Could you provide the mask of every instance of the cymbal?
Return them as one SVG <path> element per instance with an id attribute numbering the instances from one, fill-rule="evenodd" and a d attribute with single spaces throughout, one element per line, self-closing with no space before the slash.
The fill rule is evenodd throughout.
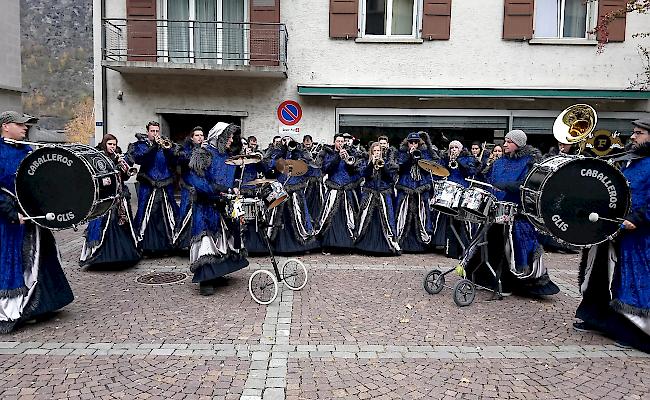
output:
<path id="1" fill-rule="evenodd" d="M 243 185 L 260 185 L 262 184 L 275 182 L 278 180 L 274 179 L 264 178 L 259 178 L 246 182 L 244 182 Z"/>
<path id="2" fill-rule="evenodd" d="M 240 166 L 250 164 L 258 163 L 261 161 L 261 157 L 258 155 L 236 155 L 229 158 L 225 160 L 225 164 L 230 165 Z"/>
<path id="3" fill-rule="evenodd" d="M 418 161 L 418 166 L 430 172 L 434 175 L 442 177 L 447 177 L 451 173 L 447 169 L 439 164 L 429 160 L 424 160 L 422 159 Z"/>
<path id="4" fill-rule="evenodd" d="M 307 173 L 308 169 L 307 163 L 301 160 L 292 160 L 278 159 L 275 165 L 277 171 L 281 173 L 286 175 L 297 176 L 301 176 Z"/>

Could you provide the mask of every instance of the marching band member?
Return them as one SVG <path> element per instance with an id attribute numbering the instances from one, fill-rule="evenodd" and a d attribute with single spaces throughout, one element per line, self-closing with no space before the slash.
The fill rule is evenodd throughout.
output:
<path id="1" fill-rule="evenodd" d="M 15 194 L 15 179 L 19 164 L 31 151 L 30 147 L 24 144 L 8 144 L 4 139 L 24 140 L 28 129 L 28 124 L 35 123 L 38 119 L 12 111 L 7 111 L 0 114 L 0 303 L 0 333 L 9 333 L 22 323 L 55 311 L 72 302 L 74 298 L 72 291 L 61 267 L 56 242 L 51 232 L 23 219 Z"/>
<path id="2" fill-rule="evenodd" d="M 376 142 L 370 145 L 368 161 L 362 167 L 362 174 L 365 180 L 362 190 L 362 198 L 356 235 L 356 248 L 364 252 L 382 255 L 400 255 L 400 247 L 396 239 L 395 214 L 393 199 L 393 188 L 398 167 L 394 159 L 385 159 L 382 154 L 382 149 L 380 143 Z"/>
<path id="3" fill-rule="evenodd" d="M 121 191 L 117 203 L 110 209 L 108 213 L 89 222 L 84 234 L 85 238 L 79 261 L 80 266 L 85 267 L 102 265 L 107 266 L 118 266 L 124 268 L 136 265 L 141 258 L 141 254 L 137 246 L 136 236 L 132 220 L 133 216 L 130 204 L 131 194 L 125 182 L 130 178 L 132 162 L 126 160 L 117 144 L 117 138 L 109 133 L 104 136 L 98 148 L 113 161 L 120 171 L 121 181 Z"/>
<path id="4" fill-rule="evenodd" d="M 317 232 L 321 239 L 322 248 L 354 249 L 354 239 L 356 231 L 356 224 L 359 205 L 357 190 L 361 183 L 361 177 L 359 169 L 360 156 L 349 147 L 345 146 L 345 140 L 343 134 L 337 133 L 334 137 L 334 146 L 324 146 L 321 154 L 323 174 L 327 174 L 327 179 L 324 183 L 326 190 L 323 203 L 323 208 L 318 220 Z"/>
<path id="5" fill-rule="evenodd" d="M 219 122 L 208 133 L 207 146 L 198 148 L 193 151 L 189 165 L 188 183 L 196 189 L 196 199 L 193 203 L 190 254 L 190 271 L 194 273 L 193 282 L 199 284 L 199 293 L 206 296 L 213 295 L 219 279 L 225 275 L 248 266 L 245 251 L 241 244 L 241 240 L 239 220 L 235 220 L 225 215 L 226 204 L 228 200 L 225 196 L 235 185 L 237 167 L 224 163 L 231 155 L 229 150 L 234 140 L 240 140 L 240 128 L 236 125 Z"/>
<path id="6" fill-rule="evenodd" d="M 178 207 L 175 201 L 173 184 L 175 169 L 176 158 L 173 153 L 173 144 L 160 135 L 160 126 L 158 122 L 153 121 L 146 124 L 147 136 L 136 134 L 138 141 L 129 145 L 128 154 L 140 168 L 137 179 L 140 184 L 138 191 L 138 208 L 134 223 L 137 238 L 140 248 L 145 254 L 164 253 L 172 251 L 174 235 L 179 212 Z"/>
<path id="7" fill-rule="evenodd" d="M 491 265 L 496 266 L 501 265 L 501 261 L 505 260 L 506 267 L 503 277 L 503 291 L 506 295 L 512 291 L 527 294 L 538 295 L 553 295 L 559 293 L 559 289 L 550 279 L 543 261 L 543 249 L 538 240 L 535 229 L 525 216 L 519 214 L 515 216 L 513 225 L 500 225 L 494 224 L 487 233 L 487 238 Z M 541 161 L 541 154 L 538 149 L 526 144 L 527 136 L 523 130 L 512 130 L 505 135 L 504 156 L 495 161 L 487 176 L 487 182 L 499 189 L 494 192 L 497 200 L 515 203 L 521 208 L 520 188 L 534 163 Z M 474 260 L 481 255 L 476 254 Z"/>
<path id="8" fill-rule="evenodd" d="M 247 141 L 246 139 L 247 146 L 251 153 L 255 153 L 259 152 L 259 148 L 257 139 L 255 136 L 251 135 L 252 136 L 248 136 Z"/>
<path id="9" fill-rule="evenodd" d="M 190 137 L 186 138 L 182 145 L 175 147 L 175 154 L 177 158 L 177 162 L 180 167 L 180 177 L 181 199 L 179 210 L 179 218 L 174 237 L 174 245 L 177 249 L 184 250 L 189 250 L 191 235 L 190 236 L 192 212 L 192 201 L 196 194 L 194 188 L 187 183 L 187 179 L 189 172 L 189 163 L 193 151 L 203 145 L 205 139 L 205 135 L 202 127 L 198 126 L 193 128 Z"/>
<path id="10" fill-rule="evenodd" d="M 456 219 L 442 213 L 438 213 L 435 222 L 435 227 L 434 244 L 436 248 L 443 248 L 446 255 L 451 258 L 457 258 L 461 256 L 463 249 L 469 242 L 469 238 L 470 224 Z M 470 185 L 466 179 L 475 176 L 480 165 L 477 159 L 468 152 L 459 141 L 454 140 L 449 143 L 448 153 L 441 158 L 441 162 L 442 166 L 448 169 L 450 173 L 447 180 L 458 184 L 466 188 Z M 456 231 L 458 238 L 453 232 L 452 225 Z"/>
<path id="11" fill-rule="evenodd" d="M 278 171 L 277 180 L 282 184 L 289 197 L 286 201 L 272 209 L 269 222 L 269 238 L 273 244 L 274 252 L 281 254 L 294 254 L 312 250 L 320 247 L 314 237 L 313 219 L 308 208 L 305 193 L 308 181 L 306 176 L 292 176 L 283 171 Z M 278 169 L 277 160 L 300 160 L 309 165 L 312 161 L 310 153 L 300 144 L 290 137 L 285 137 L 283 146 L 277 149 L 273 149 L 268 156 L 269 167 Z"/>
<path id="12" fill-rule="evenodd" d="M 418 165 L 419 160 L 438 160 L 437 150 L 433 147 L 427 132 L 411 132 L 401 144 L 397 157 L 397 162 L 399 166 L 399 179 L 396 186 L 397 192 L 397 235 L 401 249 L 405 252 L 421 252 L 426 250 L 431 240 L 431 236 L 433 232 L 431 214 L 429 206 L 430 192 L 432 188 L 432 175 Z"/>
<path id="13" fill-rule="evenodd" d="M 264 178 L 270 173 L 268 166 L 262 155 L 257 149 L 257 144 L 251 146 L 249 140 L 244 147 L 244 154 L 251 156 L 259 156 L 260 162 L 248 164 L 244 165 L 244 170 L 242 178 L 241 194 L 247 198 L 253 198 L 258 197 L 261 185 L 247 185 L 246 183 L 257 179 Z M 262 235 L 265 224 L 269 221 L 256 219 L 247 221 L 242 230 L 242 240 L 246 250 L 249 255 L 263 255 L 268 254 L 268 249 Z"/>
<path id="14" fill-rule="evenodd" d="M 492 164 L 498 159 L 502 157 L 503 153 L 503 149 L 501 145 L 495 145 L 492 150 L 487 160 L 481 168 L 480 174 L 478 175 L 480 180 L 485 181 L 485 178 L 491 168 Z"/>
<path id="15" fill-rule="evenodd" d="M 580 267 L 580 287 L 583 297 L 575 316 L 583 321 L 574 323 L 574 329 L 583 332 L 598 332 L 613 338 L 620 347 L 634 347 L 650 354 L 650 210 L 648 206 L 650 202 L 650 118 L 633 121 L 633 134 L 630 139 L 629 149 L 631 153 L 622 169 L 623 174 L 630 184 L 631 194 L 631 211 L 624 219 L 620 235 L 613 241 L 609 241 L 584 250 Z"/>
<path id="16" fill-rule="evenodd" d="M 324 189 L 323 185 L 322 160 L 319 156 L 320 154 L 320 145 L 314 145 L 311 135 L 305 135 L 303 138 L 303 145 L 306 151 L 310 153 L 312 160 L 308 165 L 308 171 L 305 176 L 307 180 L 307 186 L 305 190 L 305 196 L 307 200 L 307 206 L 311 216 L 314 220 L 319 216 L 322 209 L 323 197 Z"/>

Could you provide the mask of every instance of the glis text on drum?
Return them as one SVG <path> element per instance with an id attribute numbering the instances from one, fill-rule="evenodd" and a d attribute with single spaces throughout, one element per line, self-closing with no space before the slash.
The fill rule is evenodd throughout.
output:
<path id="1" fill-rule="evenodd" d="M 609 208 L 613 209 L 617 207 L 617 193 L 616 188 L 613 184 L 609 177 L 605 176 L 602 172 L 594 169 L 581 169 L 580 174 L 586 177 L 592 177 L 602 182 L 606 189 L 609 195 Z"/>
<path id="2" fill-rule="evenodd" d="M 75 214 L 72 212 L 68 212 L 64 214 L 57 214 L 56 217 L 56 221 L 61 222 L 66 222 L 71 220 L 75 218 Z"/>
<path id="3" fill-rule="evenodd" d="M 64 155 L 58 154 L 47 154 L 40 157 L 33 162 L 30 166 L 28 170 L 28 174 L 32 177 L 35 173 L 37 168 L 43 164 L 47 162 L 58 162 L 66 165 L 69 167 L 71 167 L 74 161 Z"/>

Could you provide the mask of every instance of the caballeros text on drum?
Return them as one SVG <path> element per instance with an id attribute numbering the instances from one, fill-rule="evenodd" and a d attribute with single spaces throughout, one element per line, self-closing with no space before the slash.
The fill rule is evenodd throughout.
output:
<path id="1" fill-rule="evenodd" d="M 606 189 L 609 195 L 609 208 L 615 209 L 617 206 L 618 197 L 616 188 L 613 184 L 609 177 L 597 170 L 593 169 L 581 169 L 580 173 L 581 176 L 592 177 L 602 182 Z"/>
<path id="2" fill-rule="evenodd" d="M 66 165 L 69 167 L 71 167 L 74 161 L 65 156 L 60 154 L 47 154 L 41 157 L 40 157 L 33 162 L 30 166 L 28 170 L 28 174 L 32 177 L 35 173 L 37 168 L 43 164 L 47 162 L 58 162 Z"/>

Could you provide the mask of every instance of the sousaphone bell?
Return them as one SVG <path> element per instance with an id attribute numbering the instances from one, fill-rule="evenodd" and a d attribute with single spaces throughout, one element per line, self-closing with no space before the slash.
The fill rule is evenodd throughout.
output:
<path id="1" fill-rule="evenodd" d="M 586 104 L 576 104 L 565 109 L 556 119 L 553 126 L 553 133 L 556 140 L 561 143 L 566 144 L 574 144 L 582 142 L 588 138 L 597 124 L 597 115 L 595 110 L 590 106 Z"/>

